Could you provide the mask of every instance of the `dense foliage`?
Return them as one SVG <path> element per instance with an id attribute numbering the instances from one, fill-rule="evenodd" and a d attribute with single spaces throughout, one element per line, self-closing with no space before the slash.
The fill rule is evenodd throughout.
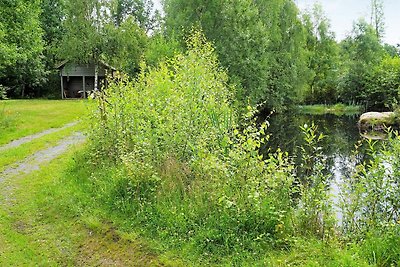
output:
<path id="1" fill-rule="evenodd" d="M 96 98 L 97 106 L 91 119 L 90 145 L 86 155 L 88 174 L 82 178 L 95 198 L 109 209 L 126 218 L 128 225 L 157 240 L 162 240 L 171 248 L 185 248 L 191 254 L 208 263 L 224 263 L 241 265 L 245 262 L 258 262 L 268 253 L 282 249 L 290 250 L 303 240 L 322 240 L 330 245 L 347 243 L 358 247 L 359 257 L 345 256 L 332 259 L 338 265 L 356 266 L 367 262 L 384 266 L 398 263 L 400 242 L 397 205 L 398 199 L 397 185 L 399 158 L 396 154 L 400 140 L 396 134 L 392 136 L 387 148 L 379 152 L 370 144 L 370 160 L 358 165 L 347 182 L 340 186 L 342 201 L 340 206 L 342 215 L 340 225 L 337 220 L 337 207 L 330 195 L 330 182 L 321 152 L 320 142 L 324 137 L 313 124 L 303 126 L 304 140 L 299 166 L 293 165 L 296 159 L 281 151 L 260 153 L 260 148 L 268 138 L 265 131 L 267 124 L 257 126 L 253 118 L 254 114 L 250 107 L 244 118 L 239 120 L 235 111 L 232 89 L 227 83 L 228 77 L 218 66 L 218 62 L 211 46 L 200 34 L 195 34 L 188 42 L 186 54 L 180 54 L 155 68 L 143 69 L 137 80 L 133 82 L 121 77 Z"/>
<path id="2" fill-rule="evenodd" d="M 330 104 L 339 103 L 364 105 L 368 109 L 387 109 L 393 102 L 393 94 L 387 95 L 382 87 L 377 90 L 384 95 L 376 102 L 370 90 L 376 91 L 376 86 L 370 87 L 371 83 L 376 83 L 376 76 L 386 74 L 371 72 L 387 56 L 398 57 L 395 47 L 382 44 L 383 28 L 382 2 L 378 1 L 371 1 L 371 23 L 360 20 L 354 24 L 353 32 L 342 43 L 337 42 L 321 6 L 315 5 L 311 11 L 306 11 L 299 21 L 300 13 L 292 1 L 258 1 L 238 0 L 227 3 L 219 1 L 196 1 L 166 0 L 165 5 L 167 34 L 178 33 L 183 35 L 193 26 L 202 28 L 207 38 L 213 42 L 222 65 L 227 68 L 231 81 L 242 84 L 242 90 L 238 91 L 238 99 L 248 99 L 253 104 L 262 104 L 262 108 L 281 110 L 287 109 L 293 104 L 303 103 L 312 104 Z M 394 99 L 399 99 L 397 87 L 391 89 L 397 92 Z"/>
<path id="3" fill-rule="evenodd" d="M 330 25 L 328 20 L 323 13 L 322 6 L 315 5 L 312 11 L 304 14 L 303 19 L 304 28 L 306 32 L 306 44 L 308 59 L 308 68 L 310 72 L 310 76 L 304 94 L 304 102 L 309 104 L 322 103 L 332 104 L 338 101 L 337 85 L 339 77 L 339 48 L 335 40 L 334 33 L 329 29 Z"/>
<path id="4" fill-rule="evenodd" d="M 382 0 L 371 0 L 371 21 L 357 20 L 350 34 L 342 41 L 338 43 L 321 6 L 316 4 L 311 10 L 300 12 L 293 0 L 274 0 L 260 1 L 240 0 L 220 1 L 164 0 L 164 16 L 153 10 L 153 2 L 149 0 L 89 0 L 77 2 L 70 0 L 42 0 L 28 1 L 0 1 L 0 83 L 11 97 L 28 96 L 58 95 L 59 80 L 54 66 L 65 59 L 82 63 L 106 62 L 133 78 L 137 75 L 141 61 L 154 66 L 164 57 L 173 57 L 175 52 L 187 50 L 184 40 L 194 27 L 203 31 L 207 39 L 213 43 L 219 60 L 229 76 L 230 83 L 236 84 L 235 97 L 244 107 L 248 103 L 261 109 L 284 111 L 298 104 L 359 104 L 367 109 L 386 110 L 395 108 L 399 99 L 399 88 L 400 78 L 396 77 L 388 63 L 390 57 L 394 63 L 399 57 L 398 47 L 381 43 L 384 32 L 384 17 Z"/>
<path id="5" fill-rule="evenodd" d="M 0 85 L 8 88 L 9 93 L 13 96 L 19 95 L 23 96 L 33 94 L 35 89 L 41 84 L 45 75 L 45 70 L 42 55 L 43 55 L 44 43 L 42 37 L 43 31 L 40 25 L 40 21 L 39 17 L 41 12 L 39 0 L 30 1 L 24 0 L 19 0 L 15 1 L 0 1 Z"/>
<path id="6" fill-rule="evenodd" d="M 293 1 L 289 0 L 278 1 L 274 0 L 266 1 L 235 0 L 226 2 L 216 1 L 201 1 L 167 0 L 165 4 L 167 33 L 180 32 L 183 27 L 183 33 L 194 26 L 201 27 L 207 37 L 214 43 L 222 65 L 227 68 L 232 80 L 241 84 L 242 90 L 238 91 L 238 98 L 244 100 L 248 98 L 253 105 L 262 103 L 265 107 L 283 110 L 286 106 L 297 102 L 305 81 L 303 77 L 307 70 L 304 58 L 304 41 L 301 23 L 297 17 L 299 13 Z"/>
<path id="7" fill-rule="evenodd" d="M 97 172 L 88 178 L 96 184 L 105 183 L 108 190 L 101 195 L 111 208 L 132 216 L 132 222 L 139 226 L 145 221 L 148 227 L 143 228 L 159 238 L 171 240 L 172 244 L 180 246 L 188 242 L 200 252 L 211 252 L 214 256 L 244 249 L 258 251 L 264 248 L 287 245 L 285 237 L 290 230 L 289 215 L 292 209 L 291 202 L 292 167 L 286 155 L 280 152 L 265 159 L 256 152 L 264 138 L 251 122 L 239 131 L 237 118 L 234 111 L 232 90 L 227 83 L 227 75 L 220 69 L 210 44 L 206 43 L 201 35 L 195 34 L 188 42 L 189 51 L 184 55 L 178 54 L 171 60 L 141 74 L 135 84 L 121 78 L 97 98 L 98 109 L 94 114 L 91 138 L 92 163 L 101 166 L 104 161 L 113 162 L 106 175 Z"/>

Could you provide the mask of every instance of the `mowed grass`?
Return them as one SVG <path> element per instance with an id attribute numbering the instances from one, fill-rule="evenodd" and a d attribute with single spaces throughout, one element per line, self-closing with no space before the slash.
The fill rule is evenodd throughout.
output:
<path id="1" fill-rule="evenodd" d="M 78 182 L 80 173 L 76 173 L 74 155 L 79 148 L 75 147 L 68 152 L 49 163 L 45 168 L 8 183 L 14 188 L 12 205 L 4 206 L 4 199 L 0 199 L 3 204 L 0 208 L 0 266 L 189 266 L 173 259 L 153 244 L 138 238 L 135 233 L 122 232 L 115 228 L 112 218 L 108 218 L 99 205 L 83 189 Z"/>
<path id="2" fill-rule="evenodd" d="M 141 239 L 133 232 L 122 232 L 116 229 L 113 221 L 86 190 L 79 181 L 82 174 L 76 166 L 86 165 L 76 159 L 76 152 L 84 146 L 80 145 L 73 147 L 66 153 L 46 164 L 42 164 L 39 170 L 25 175 L 19 175 L 0 180 L 0 266 L 161 266 L 187 266 L 176 260 L 170 260 L 157 246 Z M 4 144 L 22 137 L 52 128 L 57 128 L 89 114 L 86 108 L 88 102 L 82 101 L 16 100 L 18 101 L 0 101 L 1 112 L 0 121 L 0 141 Z M 40 150 L 56 145 L 63 139 L 78 131 L 85 131 L 86 125 L 84 120 L 76 125 L 41 137 L 15 147 L 2 150 L 0 154 L 0 173 Z"/>
<path id="3" fill-rule="evenodd" d="M 6 100 L 2 100 L 0 103 L 0 146 L 22 137 L 37 133 L 50 128 L 58 128 L 68 123 L 82 118 L 88 115 L 87 100 Z"/>

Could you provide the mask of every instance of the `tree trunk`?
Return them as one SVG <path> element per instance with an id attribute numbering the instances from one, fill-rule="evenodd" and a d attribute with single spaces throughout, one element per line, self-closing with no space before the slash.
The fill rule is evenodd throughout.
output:
<path id="1" fill-rule="evenodd" d="M 21 97 L 24 98 L 25 96 L 25 84 L 23 84 L 22 87 L 21 93 Z"/>
<path id="2" fill-rule="evenodd" d="M 95 70 L 94 85 L 94 90 L 95 92 L 98 91 L 98 64 L 95 64 Z"/>

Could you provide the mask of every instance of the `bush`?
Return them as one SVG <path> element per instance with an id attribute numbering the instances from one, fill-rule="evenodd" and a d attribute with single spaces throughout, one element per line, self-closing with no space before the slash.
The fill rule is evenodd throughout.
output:
<path id="1" fill-rule="evenodd" d="M 97 105 L 91 120 L 89 160 L 94 168 L 90 170 L 89 184 L 97 200 L 104 202 L 111 211 L 122 217 L 128 227 L 138 227 L 146 236 L 162 241 L 175 249 L 186 250 L 218 263 L 229 258 L 230 263 L 241 265 L 250 257 L 259 259 L 270 249 L 289 249 L 305 238 L 318 239 L 328 243 L 340 236 L 335 225 L 335 211 L 329 193 L 330 184 L 319 144 L 323 137 L 314 125 L 303 127 L 305 143 L 303 150 L 302 164 L 295 168 L 289 155 L 281 151 L 271 152 L 263 156 L 259 151 L 268 137 L 265 131 L 268 123 L 256 124 L 255 109 L 248 107 L 242 118 L 237 114 L 232 99 L 235 89 L 227 84 L 227 75 L 219 67 L 211 46 L 206 42 L 201 34 L 195 33 L 188 42 L 189 49 L 186 54 L 180 54 L 154 68 L 147 68 L 142 64 L 142 71 L 135 81 L 120 76 L 95 98 Z M 399 174 L 399 156 L 392 152 L 400 150 L 398 143 L 394 142 L 379 157 L 373 153 L 370 163 L 358 166 L 349 186 L 343 188 L 343 195 L 347 196 L 343 205 L 343 236 L 359 245 L 369 247 L 366 237 L 370 233 L 369 229 L 382 233 L 381 223 L 393 223 L 390 213 L 397 204 L 397 178 Z M 391 259 L 395 258 L 397 250 L 393 250 L 396 241 L 386 243 L 381 241 L 380 254 Z M 385 162 L 389 158 L 394 165 L 392 173 L 384 170 Z M 368 258 L 372 254 L 366 250 L 363 255 Z M 379 197 L 383 191 L 385 196 L 383 202 Z"/>
<path id="2" fill-rule="evenodd" d="M 136 81 L 132 82 L 122 76 L 118 78 L 96 98 L 98 108 L 93 113 L 91 132 L 91 161 L 98 166 L 103 165 L 105 161 L 115 167 L 107 167 L 106 175 L 97 172 L 92 175 L 91 179 L 102 199 L 106 195 L 110 208 L 128 214 L 134 225 L 140 225 L 152 234 L 179 246 L 188 242 L 203 253 L 211 252 L 215 255 L 245 250 L 252 251 L 261 251 L 267 247 L 288 245 L 292 229 L 290 217 L 293 209 L 292 201 L 293 167 L 286 153 L 279 151 L 264 158 L 257 152 L 265 139 L 266 123 L 257 128 L 254 117 L 255 110 L 249 108 L 242 125 L 238 125 L 238 116 L 234 111 L 232 98 L 235 89 L 227 84 L 227 75 L 220 69 L 212 48 L 197 32 L 188 42 L 189 50 L 185 55 L 179 55 L 155 68 L 143 69 Z"/>
<path id="3" fill-rule="evenodd" d="M 385 57 L 378 65 L 373 68 L 372 76 L 367 86 L 367 108 L 374 110 L 393 110 L 397 106 L 399 102 L 400 92 L 400 58 L 397 56 L 393 57 Z"/>
<path id="4" fill-rule="evenodd" d="M 381 224 L 396 223 L 399 218 L 398 207 L 400 204 L 400 193 L 398 189 L 400 184 L 400 156 L 397 154 L 400 149 L 400 138 L 397 134 L 389 133 L 389 140 L 385 143 L 381 144 L 381 148 L 377 150 L 377 141 L 367 140 L 367 150 L 368 156 L 367 160 L 356 166 L 353 174 L 350 180 L 342 185 L 342 205 L 344 221 L 343 227 L 345 232 L 351 234 L 360 234 L 363 236 L 371 229 L 380 229 Z"/>
<path id="5" fill-rule="evenodd" d="M 367 158 L 355 168 L 353 174 L 348 181 L 342 184 L 341 192 L 342 200 L 342 225 L 343 237 L 349 241 L 359 245 L 361 254 L 372 264 L 380 266 L 396 266 L 399 264 L 400 252 L 400 244 L 399 223 L 400 216 L 398 208 L 400 204 L 400 157 L 398 151 L 400 151 L 400 136 L 396 133 L 389 132 L 388 140 L 380 144 L 379 150 L 376 141 L 367 140 Z"/>
<path id="6" fill-rule="evenodd" d="M 400 266 L 400 226 L 397 222 L 397 224 L 387 224 L 381 225 L 380 230 L 371 229 L 366 236 L 364 241 L 361 246 L 361 254 L 367 259 L 370 264 L 374 264 L 378 266 Z"/>

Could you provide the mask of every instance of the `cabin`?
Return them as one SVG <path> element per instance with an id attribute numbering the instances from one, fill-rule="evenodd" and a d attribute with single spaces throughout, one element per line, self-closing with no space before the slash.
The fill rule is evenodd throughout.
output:
<path id="1" fill-rule="evenodd" d="M 61 87 L 61 95 L 62 99 L 69 98 L 86 98 L 95 88 L 95 78 L 96 66 L 94 63 L 82 64 L 72 62 L 67 59 L 56 66 L 60 73 Z M 112 77 L 117 70 L 104 62 L 100 61 L 97 66 L 98 80 L 97 88 L 100 89 L 104 84 L 106 87 L 106 76 L 111 75 Z"/>

